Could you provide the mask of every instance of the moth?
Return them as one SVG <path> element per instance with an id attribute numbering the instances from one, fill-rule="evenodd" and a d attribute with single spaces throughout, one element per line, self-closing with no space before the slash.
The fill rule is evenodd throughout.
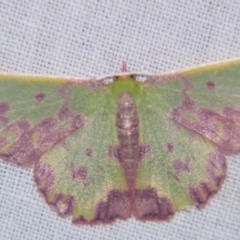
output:
<path id="1" fill-rule="evenodd" d="M 168 220 L 179 210 L 188 208 L 192 205 L 201 208 L 218 192 L 227 174 L 226 153 L 237 153 L 240 149 L 240 58 L 157 75 L 147 75 L 145 81 L 136 81 L 136 74 L 124 73 L 111 76 L 115 79 L 108 83 L 103 79 L 83 79 L 42 76 L 31 76 L 0 74 L 0 158 L 4 161 L 22 167 L 33 167 L 34 179 L 38 189 L 48 205 L 62 217 L 71 216 L 73 223 L 78 224 L 110 223 L 118 219 L 126 219 L 133 215 L 140 220 Z"/>

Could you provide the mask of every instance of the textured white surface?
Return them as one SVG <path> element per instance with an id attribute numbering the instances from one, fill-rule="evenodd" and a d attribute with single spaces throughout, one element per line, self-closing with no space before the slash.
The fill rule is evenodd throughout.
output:
<path id="1" fill-rule="evenodd" d="M 0 71 L 29 73 L 82 76 L 97 76 L 120 71 L 122 60 L 127 61 L 129 71 L 146 71 L 155 73 L 240 56 L 240 1 L 236 0 L 168 1 L 160 0 L 156 1 L 116 0 L 109 1 L 45 0 L 0 0 Z M 0 239 L 32 239 L 74 239 L 208 239 L 240 239 L 240 156 L 229 158 L 229 167 L 228 176 L 223 187 L 220 192 L 203 211 L 199 211 L 193 208 L 188 212 L 180 212 L 168 223 L 147 222 L 143 223 L 132 218 L 127 221 L 118 221 L 112 225 L 88 227 L 72 225 L 70 219 L 61 219 L 47 206 L 37 192 L 32 179 L 32 169 L 22 169 L 3 163 L 0 159 Z"/>

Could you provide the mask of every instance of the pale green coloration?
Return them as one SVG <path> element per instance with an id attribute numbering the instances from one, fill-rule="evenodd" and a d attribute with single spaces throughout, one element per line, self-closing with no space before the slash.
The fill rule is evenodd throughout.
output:
<path id="1" fill-rule="evenodd" d="M 34 178 L 47 203 L 53 207 L 62 216 L 72 215 L 73 222 L 80 223 L 110 222 L 118 218 L 125 219 L 133 213 L 139 219 L 148 219 L 165 220 L 172 216 L 174 212 L 192 205 L 200 207 L 206 204 L 209 198 L 218 191 L 226 175 L 226 160 L 223 154 L 223 149 L 229 152 L 240 152 L 240 59 L 228 62 L 181 71 L 167 75 L 151 76 L 144 83 L 136 81 L 129 76 L 123 77 L 107 85 L 102 81 L 82 81 L 43 77 L 27 77 L 0 75 L 0 158 L 21 166 L 29 166 L 34 164 Z M 126 153 L 134 159 L 135 165 L 129 165 Z M 127 99 L 125 103 L 119 103 L 122 95 Z M 135 178 L 132 184 L 128 179 Z"/>

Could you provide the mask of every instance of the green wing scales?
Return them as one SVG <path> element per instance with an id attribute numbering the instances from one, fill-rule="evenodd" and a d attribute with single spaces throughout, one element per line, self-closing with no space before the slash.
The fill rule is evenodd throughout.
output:
<path id="1" fill-rule="evenodd" d="M 151 77 L 145 81 L 142 93 L 137 105 L 140 125 L 140 135 L 139 142 L 149 144 L 151 150 L 139 164 L 136 186 L 135 215 L 142 219 L 167 219 L 173 215 L 175 211 L 186 208 L 193 204 L 200 208 L 206 204 L 210 197 L 216 194 L 226 176 L 227 167 L 224 152 L 240 152 L 240 130 L 239 126 L 240 108 L 240 60 L 210 65 L 166 75 Z"/>
<path id="2" fill-rule="evenodd" d="M 39 190 L 49 205 L 57 211 L 60 216 L 72 216 L 73 223 L 107 223 L 118 219 L 126 219 L 133 214 L 139 220 L 167 220 L 177 211 L 194 205 L 200 208 L 208 202 L 209 198 L 216 194 L 225 178 L 227 169 L 225 152 L 235 153 L 240 151 L 240 60 L 233 60 L 223 63 L 208 65 L 177 72 L 149 77 L 143 82 L 135 81 L 130 75 L 120 76 L 114 82 L 107 84 L 102 80 L 79 80 L 58 78 L 8 75 L 4 74 L 0 75 L 0 157 L 4 160 L 20 166 L 34 166 L 34 178 Z"/>
<path id="3" fill-rule="evenodd" d="M 130 214 L 130 203 L 128 194 L 126 181 L 123 170 L 119 162 L 115 161 L 114 157 L 110 153 L 110 148 L 117 143 L 117 137 L 115 129 L 115 118 L 113 113 L 116 108 L 116 101 L 111 101 L 108 97 L 105 89 L 84 90 L 83 94 L 80 86 L 73 86 L 69 91 L 69 96 L 78 96 L 71 99 L 70 107 L 75 111 L 83 114 L 85 120 L 82 128 L 77 129 L 76 131 L 44 155 L 35 168 L 35 178 L 39 187 L 44 193 L 48 202 L 56 208 L 60 215 L 67 215 L 71 214 L 75 223 L 81 223 L 88 222 L 92 223 L 100 221 L 105 222 L 109 222 L 117 218 L 126 219 Z M 54 175 L 54 187 L 48 192 L 49 178 L 50 175 Z M 50 173 L 43 182 L 42 179 L 46 171 Z"/>
<path id="4" fill-rule="evenodd" d="M 43 195 L 47 203 L 55 209 L 62 216 L 72 215 L 73 221 L 77 223 L 86 222 L 109 222 L 117 218 L 127 218 L 130 214 L 130 204 L 127 189 L 127 185 L 123 170 L 120 164 L 110 153 L 111 146 L 117 145 L 117 135 L 115 129 L 115 111 L 117 104 L 116 100 L 109 100 L 106 85 L 101 82 L 89 81 L 85 82 L 61 79 L 9 76 L 0 76 L 0 118 L 1 122 L 0 141 L 0 157 L 9 162 L 22 166 L 28 166 L 34 164 L 34 178 L 39 190 Z"/>

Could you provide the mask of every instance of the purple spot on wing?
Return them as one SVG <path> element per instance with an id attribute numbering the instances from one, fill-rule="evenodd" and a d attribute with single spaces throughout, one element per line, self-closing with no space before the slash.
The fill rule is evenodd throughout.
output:
<path id="1" fill-rule="evenodd" d="M 227 151 L 236 152 L 240 150 L 240 129 L 235 123 L 219 113 L 211 109 L 203 108 L 188 110 L 183 109 L 181 103 L 180 106 L 174 109 L 171 113 L 170 118 L 176 122 L 192 130 L 209 139 Z M 190 119 L 189 115 L 193 116 Z"/>
<path id="2" fill-rule="evenodd" d="M 93 150 L 91 148 L 87 148 L 85 151 L 86 156 L 91 157 L 93 156 Z"/>
<path id="3" fill-rule="evenodd" d="M 190 161 L 189 159 L 182 161 L 184 160 L 177 159 L 173 161 L 173 167 L 177 176 L 178 176 L 183 173 L 185 172 L 189 172 L 190 170 Z"/>
<path id="4" fill-rule="evenodd" d="M 202 208 L 208 202 L 209 198 L 216 194 L 217 192 L 220 188 L 226 176 L 227 167 L 226 163 L 226 159 L 224 155 L 218 151 L 216 151 L 208 154 L 207 159 L 208 163 L 207 161 L 206 171 L 209 182 L 203 181 L 198 184 L 199 185 L 191 186 L 189 187 L 188 192 L 193 202 L 198 208 Z"/>
<path id="5" fill-rule="evenodd" d="M 5 116 L 4 115 L 9 111 L 10 107 L 8 103 L 6 102 L 0 102 L 0 124 L 4 125 L 3 126 L 3 127 L 7 125 L 8 121 L 8 118 Z"/>
<path id="6" fill-rule="evenodd" d="M 31 140 L 28 135 L 22 135 L 19 140 L 13 144 L 10 148 L 8 148 L 6 152 L 4 152 L 0 153 L 0 157 L 1 157 L 5 160 L 18 165 L 30 165 L 34 162 L 38 161 L 42 155 L 44 153 L 39 149 L 35 149 Z"/>
<path id="7" fill-rule="evenodd" d="M 179 108 L 183 111 L 194 111 L 195 107 L 195 103 L 194 102 L 191 98 L 187 96 L 183 101 L 180 107 Z"/>
<path id="8" fill-rule="evenodd" d="M 9 111 L 10 107 L 8 103 L 6 102 L 0 102 L 0 115 L 4 115 L 5 114 Z"/>
<path id="9" fill-rule="evenodd" d="M 166 220 L 173 216 L 174 212 L 172 203 L 170 199 L 164 196 L 158 196 L 156 189 L 150 188 L 145 188 L 147 189 L 140 190 L 136 190 L 135 195 L 134 209 L 134 213 L 135 217 L 141 220 Z"/>
<path id="10" fill-rule="evenodd" d="M 189 187 L 188 192 L 189 195 L 191 199 L 195 205 L 197 207 L 200 209 L 205 206 L 209 199 L 211 197 L 215 194 L 217 193 L 217 189 L 212 188 L 209 184 L 205 182 L 202 182 L 195 187 Z"/>
<path id="11" fill-rule="evenodd" d="M 198 116 L 199 122 L 192 126 L 196 129 L 198 127 L 198 131 L 203 135 L 207 137 L 212 140 L 223 148 L 229 151 L 235 152 L 240 150 L 240 128 L 234 124 L 234 123 L 215 111 L 208 109 L 200 109 L 198 112 Z"/>
<path id="12" fill-rule="evenodd" d="M 34 168 L 34 180 L 37 185 L 40 192 L 42 192 L 45 197 L 47 197 L 47 194 L 54 189 L 55 183 L 55 178 L 54 171 L 51 165 L 47 163 L 40 162 L 36 164 Z"/>
<path id="13" fill-rule="evenodd" d="M 232 107 L 224 107 L 223 111 L 223 115 L 228 119 L 237 124 L 238 124 L 239 127 L 240 123 L 240 109 L 236 109 Z"/>
<path id="14" fill-rule="evenodd" d="M 78 128 L 83 127 L 83 126 L 85 122 L 84 118 L 80 115 L 79 115 L 74 118 L 73 119 L 67 127 L 57 130 L 53 128 L 52 131 L 42 131 L 42 132 L 39 138 L 39 143 L 42 148 L 47 149 L 55 145 L 70 134 L 77 130 Z"/>
<path id="15" fill-rule="evenodd" d="M 45 100 L 46 96 L 46 94 L 42 92 L 38 92 L 37 94 L 36 92 L 35 99 L 39 102 L 43 102 Z"/>
<path id="16" fill-rule="evenodd" d="M 75 113 L 66 105 L 68 104 L 66 104 L 62 106 L 59 111 L 58 114 L 59 119 L 63 121 L 68 119 L 74 116 Z"/>
<path id="17" fill-rule="evenodd" d="M 150 145 L 148 144 L 138 144 L 137 149 L 138 147 L 138 156 L 137 161 L 142 161 L 140 160 L 144 159 L 145 156 L 150 153 L 151 149 Z"/>
<path id="18" fill-rule="evenodd" d="M 112 159 L 119 160 L 117 161 L 122 162 L 122 155 L 121 150 L 119 146 L 109 146 L 108 151 L 109 158 Z"/>
<path id="19" fill-rule="evenodd" d="M 85 123 L 85 118 L 81 115 L 76 115 L 78 116 L 74 117 L 69 127 L 69 131 L 71 131 L 71 132 L 76 130 L 77 129 L 81 127 L 83 127 L 83 126 Z"/>
<path id="20" fill-rule="evenodd" d="M 25 120 L 21 120 L 19 121 L 14 123 L 6 127 L 5 131 L 10 132 L 14 132 L 19 138 L 20 139 L 8 148 L 6 152 L 2 152 L 0 155 L 2 158 L 15 164 L 20 165 L 24 164 L 25 165 L 29 165 L 34 161 L 38 160 L 41 157 L 42 153 L 39 149 L 34 149 L 34 147 L 29 135 L 26 134 L 27 132 L 30 128 L 30 124 Z"/>
<path id="21" fill-rule="evenodd" d="M 80 115 L 76 115 L 70 119 L 70 122 L 64 128 L 58 129 L 57 122 L 56 118 L 50 117 L 46 118 L 31 128 L 30 123 L 25 120 L 21 120 L 14 123 L 5 127 L 4 131 L 8 132 L 12 132 L 16 134 L 18 138 L 8 149 L 0 153 L 0 157 L 7 161 L 14 163 L 18 165 L 30 165 L 33 163 L 38 161 L 44 152 L 50 148 L 58 143 L 66 137 L 84 125 L 85 121 L 84 117 Z"/>
<path id="22" fill-rule="evenodd" d="M 71 196 L 64 195 L 60 193 L 55 193 L 53 199 L 52 196 L 52 191 L 54 190 L 55 184 L 55 176 L 54 171 L 51 165 L 46 163 L 40 162 L 35 165 L 34 170 L 34 180 L 38 186 L 38 190 L 42 193 L 44 197 L 46 202 L 55 210 L 56 210 L 59 215 L 63 217 L 71 215 L 73 211 L 73 209 L 75 202 L 75 197 Z"/>
<path id="23" fill-rule="evenodd" d="M 215 89 L 215 82 L 212 80 L 208 80 L 206 83 L 207 89 L 211 91 Z"/>
<path id="24" fill-rule="evenodd" d="M 17 134 L 19 138 L 21 136 L 30 129 L 30 123 L 26 120 L 20 120 L 16 122 L 15 122 L 10 125 L 6 127 L 6 131 L 11 132 L 13 132 Z"/>
<path id="25" fill-rule="evenodd" d="M 72 84 L 70 81 L 68 82 L 62 86 L 61 86 L 59 90 L 59 94 L 63 99 L 68 100 L 69 100 L 69 96 L 67 95 L 67 91 L 68 89 Z"/>
<path id="26" fill-rule="evenodd" d="M 76 201 L 74 197 L 72 196 L 67 196 L 59 193 L 55 195 L 54 200 L 49 202 L 50 206 L 54 208 L 61 217 L 63 217 L 70 216 L 73 212 L 74 206 Z"/>
<path id="27" fill-rule="evenodd" d="M 221 153 L 218 151 L 214 152 L 212 152 L 208 154 L 207 158 L 208 162 L 206 169 L 206 171 L 208 175 L 208 177 L 214 181 L 217 187 L 220 187 L 225 178 L 227 169 L 227 165 L 225 156 Z"/>
<path id="28" fill-rule="evenodd" d="M 188 92 L 191 88 L 188 79 L 184 79 L 180 74 L 180 79 L 184 82 L 184 86 L 181 92 L 182 98 L 183 99 L 181 103 L 171 111 L 170 115 L 170 119 L 171 119 L 189 129 L 190 129 L 207 138 L 222 148 L 228 151 L 232 152 L 236 152 L 240 150 L 240 129 L 234 122 L 237 117 L 239 122 L 239 110 L 235 111 L 226 106 L 223 110 L 223 113 L 220 113 L 211 109 L 197 107 L 196 102 L 188 96 Z M 212 80 L 209 80 L 209 86 L 213 86 Z M 234 121 L 231 120 L 234 119 Z"/>
<path id="29" fill-rule="evenodd" d="M 57 122 L 54 117 L 49 117 L 42 120 L 42 121 L 33 127 L 30 131 L 31 134 L 39 133 L 38 142 L 40 144 L 45 144 L 44 142 L 48 136 L 50 136 L 55 130 L 57 126 Z"/>
<path id="30" fill-rule="evenodd" d="M 173 143 L 169 142 L 168 144 L 167 142 L 167 151 L 169 152 L 173 152 L 174 148 L 174 147 Z"/>
<path id="31" fill-rule="evenodd" d="M 73 180 L 78 180 L 84 183 L 87 177 L 87 167 L 83 166 L 81 166 L 77 168 L 73 167 L 71 167 L 70 170 L 71 176 Z"/>
<path id="32" fill-rule="evenodd" d="M 85 224 L 106 223 L 110 223 L 116 220 L 117 219 L 126 219 L 130 216 L 132 208 L 130 200 L 130 197 L 128 192 L 124 192 L 117 190 L 111 190 L 108 194 L 107 199 L 106 201 L 102 201 L 97 204 L 95 217 L 89 222 L 87 222 L 83 216 L 79 216 L 78 218 L 73 220 L 73 223 L 80 224 Z"/>
<path id="33" fill-rule="evenodd" d="M 190 90 L 192 86 L 191 87 L 190 79 L 182 74 L 180 73 L 179 72 L 176 76 L 182 81 L 184 86 L 183 85 L 182 94 L 184 96 L 186 96 L 188 90 Z"/>
<path id="34" fill-rule="evenodd" d="M 0 149 L 6 146 L 7 142 L 7 139 L 3 137 L 0 137 Z"/>

